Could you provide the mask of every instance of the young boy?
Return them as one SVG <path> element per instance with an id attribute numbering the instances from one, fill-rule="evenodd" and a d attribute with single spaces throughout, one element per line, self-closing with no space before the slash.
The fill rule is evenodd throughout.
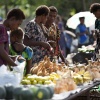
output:
<path id="1" fill-rule="evenodd" d="M 30 73 L 30 69 L 32 66 L 32 59 L 33 53 L 32 49 L 28 46 L 26 46 L 23 44 L 24 34 L 23 30 L 20 28 L 18 28 L 18 29 L 11 32 L 10 35 L 10 43 L 11 41 L 10 48 L 10 55 L 22 55 L 22 57 L 26 59 L 25 75 L 29 74 Z"/>
<path id="2" fill-rule="evenodd" d="M 10 58 L 9 53 L 9 49 L 8 36 L 7 31 L 11 31 L 17 29 L 20 24 L 21 26 L 21 24 L 23 20 L 24 18 L 25 20 L 25 16 L 23 12 L 21 11 L 23 10 L 17 9 L 13 9 L 9 11 L 7 15 L 7 17 L 4 21 L 3 24 L 0 24 L 0 66 L 4 64 L 6 65 L 15 66 L 16 66 L 16 65 L 12 59 Z"/>

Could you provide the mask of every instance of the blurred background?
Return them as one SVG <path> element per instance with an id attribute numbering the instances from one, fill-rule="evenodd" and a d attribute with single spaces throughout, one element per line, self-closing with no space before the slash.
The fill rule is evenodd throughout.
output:
<path id="1" fill-rule="evenodd" d="M 96 2 L 100 2 L 100 0 L 0 0 L 0 19 L 1 17 L 3 21 L 4 20 L 6 15 L 9 10 L 16 7 L 17 8 L 19 8 L 23 10 L 26 16 L 26 18 L 21 27 L 23 28 L 26 23 L 33 18 L 34 18 L 34 13 L 37 6 L 44 4 L 48 6 L 52 6 L 50 5 L 57 7 L 58 11 L 59 11 L 58 13 L 62 18 L 64 25 L 65 29 L 69 27 L 66 26 L 66 22 L 68 18 L 69 18 L 76 13 L 80 12 L 81 11 L 89 11 L 89 8 L 92 3 Z"/>

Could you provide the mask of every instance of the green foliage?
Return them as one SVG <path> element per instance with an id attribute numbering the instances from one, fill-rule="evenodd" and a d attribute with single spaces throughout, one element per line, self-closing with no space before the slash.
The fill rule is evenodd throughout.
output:
<path id="1" fill-rule="evenodd" d="M 90 5 L 95 2 L 100 2 L 99 0 L 0 0 L 0 16 L 6 17 L 5 16 L 5 14 L 11 9 L 15 7 L 20 8 L 24 11 L 25 15 L 28 17 L 34 16 L 35 9 L 40 5 L 54 6 L 57 7 L 58 11 L 59 14 L 67 18 L 70 16 L 68 15 L 73 15 L 75 13 L 86 10 L 89 10 Z"/>

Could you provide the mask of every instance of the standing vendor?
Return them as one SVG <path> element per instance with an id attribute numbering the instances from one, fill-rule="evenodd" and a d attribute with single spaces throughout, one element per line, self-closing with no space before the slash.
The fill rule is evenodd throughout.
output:
<path id="1" fill-rule="evenodd" d="M 45 24 L 47 32 L 49 37 L 48 36 L 48 40 L 56 42 L 55 43 L 54 42 L 55 46 L 53 46 L 54 50 L 54 56 L 57 56 L 59 58 L 60 57 L 63 63 L 64 61 L 67 65 L 67 62 L 63 55 L 62 56 L 60 45 L 59 46 L 60 33 L 61 33 L 58 27 L 55 22 L 58 12 L 57 8 L 54 6 L 50 6 L 49 8 L 50 12 L 46 22 Z"/>
<path id="2" fill-rule="evenodd" d="M 20 26 L 23 20 L 24 18 L 25 20 L 25 16 L 22 10 L 18 9 L 13 9 L 9 11 L 7 15 L 7 17 L 4 21 L 3 24 L 0 24 L 0 66 L 4 64 L 6 65 L 15 66 L 16 66 L 16 65 L 9 55 L 9 46 L 8 39 L 8 35 L 7 31 L 12 31 L 18 28 L 19 24 Z"/>
<path id="3" fill-rule="evenodd" d="M 94 14 L 96 18 L 97 18 L 95 22 L 95 26 L 96 32 L 95 31 L 96 41 L 96 45 L 94 54 L 93 59 L 93 60 L 97 60 L 99 58 L 100 54 L 100 3 L 93 3 L 90 7 L 90 12 Z"/>
<path id="4" fill-rule="evenodd" d="M 34 19 L 28 22 L 25 27 L 25 32 L 24 43 L 26 46 L 30 46 L 32 49 L 34 53 L 33 55 L 32 62 L 33 66 L 35 63 L 38 63 L 43 60 L 43 59 L 46 55 L 49 56 L 51 52 L 51 48 L 52 48 L 50 44 L 49 44 L 45 35 L 42 29 L 42 28 L 44 25 L 46 21 L 49 14 L 49 8 L 45 5 L 40 5 L 40 6 L 36 8 L 35 15 L 36 15 Z"/>

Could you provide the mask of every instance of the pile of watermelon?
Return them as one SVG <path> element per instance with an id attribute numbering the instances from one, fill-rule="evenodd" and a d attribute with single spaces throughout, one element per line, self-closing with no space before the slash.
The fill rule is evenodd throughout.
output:
<path id="1" fill-rule="evenodd" d="M 54 88 L 51 86 L 38 85 L 34 86 L 26 86 L 22 85 L 18 86 L 14 86 L 11 84 L 7 84 L 3 86 L 0 86 L 0 99 L 13 100 L 11 99 L 18 100 L 38 100 L 51 99 L 53 97 L 54 93 Z"/>

